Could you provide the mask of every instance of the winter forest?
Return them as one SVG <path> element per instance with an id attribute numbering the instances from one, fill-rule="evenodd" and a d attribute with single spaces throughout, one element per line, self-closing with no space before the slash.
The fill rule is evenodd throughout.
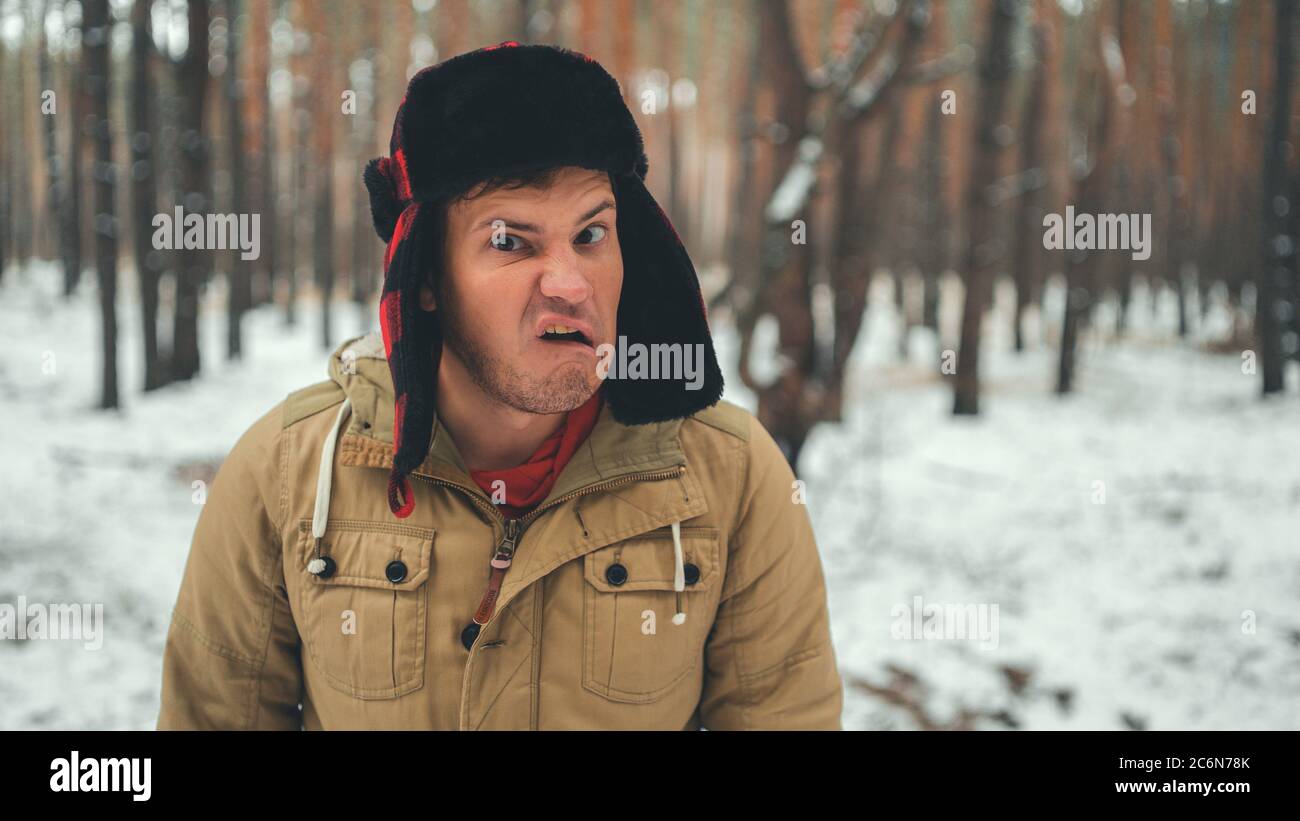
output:
<path id="1" fill-rule="evenodd" d="M 1295 71 L 1300 2 L 1287 0 L 0 0 L 0 390 L 0 600 L 103 603 L 103 643 L 0 639 L 0 728 L 151 728 L 157 714 L 161 649 L 205 486 L 242 430 L 289 392 L 325 378 L 327 356 L 343 339 L 377 329 L 384 246 L 373 231 L 361 169 L 384 153 L 407 79 L 422 67 L 500 40 L 563 45 L 594 57 L 616 77 L 645 137 L 651 190 L 678 230 L 699 274 L 731 401 L 753 411 L 788 456 L 818 535 L 845 698 L 844 727 L 855 729 L 1300 729 L 1300 460 L 1300 207 L 1300 92 Z M 929 605 L 978 606 L 987 635 L 930 641 L 913 629 Z M 226 249 L 185 247 L 180 213 L 230 215 Z"/>

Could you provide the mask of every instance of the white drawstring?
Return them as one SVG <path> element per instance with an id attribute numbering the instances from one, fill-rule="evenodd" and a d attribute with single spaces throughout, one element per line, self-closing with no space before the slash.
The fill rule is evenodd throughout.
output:
<path id="1" fill-rule="evenodd" d="M 316 556 L 308 564 L 308 572 L 318 575 L 325 570 L 326 565 L 320 554 L 321 539 L 325 535 L 329 509 L 334 455 L 338 436 L 350 408 L 350 399 L 345 398 L 340 408 L 334 424 L 324 441 L 319 465 L 312 528 L 312 532 L 316 545 Z"/>
<path id="2" fill-rule="evenodd" d="M 673 522 L 671 527 L 674 544 L 674 552 L 675 564 L 673 585 L 676 592 L 676 599 L 677 611 L 671 620 L 675 626 L 685 623 L 686 617 L 682 603 L 682 595 L 685 585 L 684 563 L 680 532 L 680 522 Z"/>

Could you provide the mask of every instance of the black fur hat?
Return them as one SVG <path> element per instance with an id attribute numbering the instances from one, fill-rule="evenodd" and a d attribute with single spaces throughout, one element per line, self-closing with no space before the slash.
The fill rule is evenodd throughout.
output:
<path id="1" fill-rule="evenodd" d="M 372 160 L 364 171 L 376 231 L 388 244 L 380 309 L 381 328 L 395 390 L 394 463 L 388 487 L 389 506 L 398 517 L 408 516 L 415 505 L 407 475 L 428 455 L 436 406 L 436 374 L 443 344 L 437 313 L 419 310 L 419 288 L 430 276 L 438 278 L 444 227 L 434 203 L 445 203 L 488 179 L 569 165 L 610 173 L 616 203 L 617 229 L 625 268 L 616 329 L 629 343 L 702 345 L 704 382 L 692 391 L 682 381 L 611 379 L 604 382 L 605 397 L 616 420 L 630 426 L 686 417 L 719 401 L 723 383 L 705 316 L 705 307 L 694 267 L 673 226 L 644 185 L 648 165 L 640 132 L 615 80 L 590 57 L 557 47 L 506 42 L 454 57 L 414 75 L 396 115 L 388 157 Z"/>

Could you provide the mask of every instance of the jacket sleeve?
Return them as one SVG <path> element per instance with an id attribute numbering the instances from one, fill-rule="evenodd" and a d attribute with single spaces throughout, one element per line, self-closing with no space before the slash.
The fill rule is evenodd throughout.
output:
<path id="1" fill-rule="evenodd" d="M 744 474 L 737 523 L 728 546 L 728 562 L 720 605 L 706 649 L 706 672 L 700 708 L 701 725 L 709 729 L 840 729 L 843 692 L 831 638 L 824 576 L 808 513 L 800 495 L 796 501 L 794 475 L 779 448 L 757 420 L 751 420 L 749 455 Z"/>
<path id="2" fill-rule="evenodd" d="M 200 512 L 164 649 L 161 701 L 158 729 L 301 729 L 301 677 L 299 636 L 289 608 L 284 584 L 279 523 L 283 520 L 285 443 L 278 406 L 245 432 L 220 467 Z"/>

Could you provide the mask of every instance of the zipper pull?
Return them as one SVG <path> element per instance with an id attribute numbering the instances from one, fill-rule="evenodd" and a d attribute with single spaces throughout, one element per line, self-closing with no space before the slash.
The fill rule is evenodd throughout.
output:
<path id="1" fill-rule="evenodd" d="M 519 520 L 506 520 L 505 525 L 505 534 L 490 563 L 492 569 L 487 588 L 473 619 L 474 624 L 481 626 L 487 623 L 493 615 L 495 607 L 505 575 L 511 565 L 520 532 Z"/>
<path id="2" fill-rule="evenodd" d="M 511 565 L 519 534 L 519 521 L 515 519 L 505 521 L 505 534 L 491 562 L 491 567 L 507 570 Z"/>

